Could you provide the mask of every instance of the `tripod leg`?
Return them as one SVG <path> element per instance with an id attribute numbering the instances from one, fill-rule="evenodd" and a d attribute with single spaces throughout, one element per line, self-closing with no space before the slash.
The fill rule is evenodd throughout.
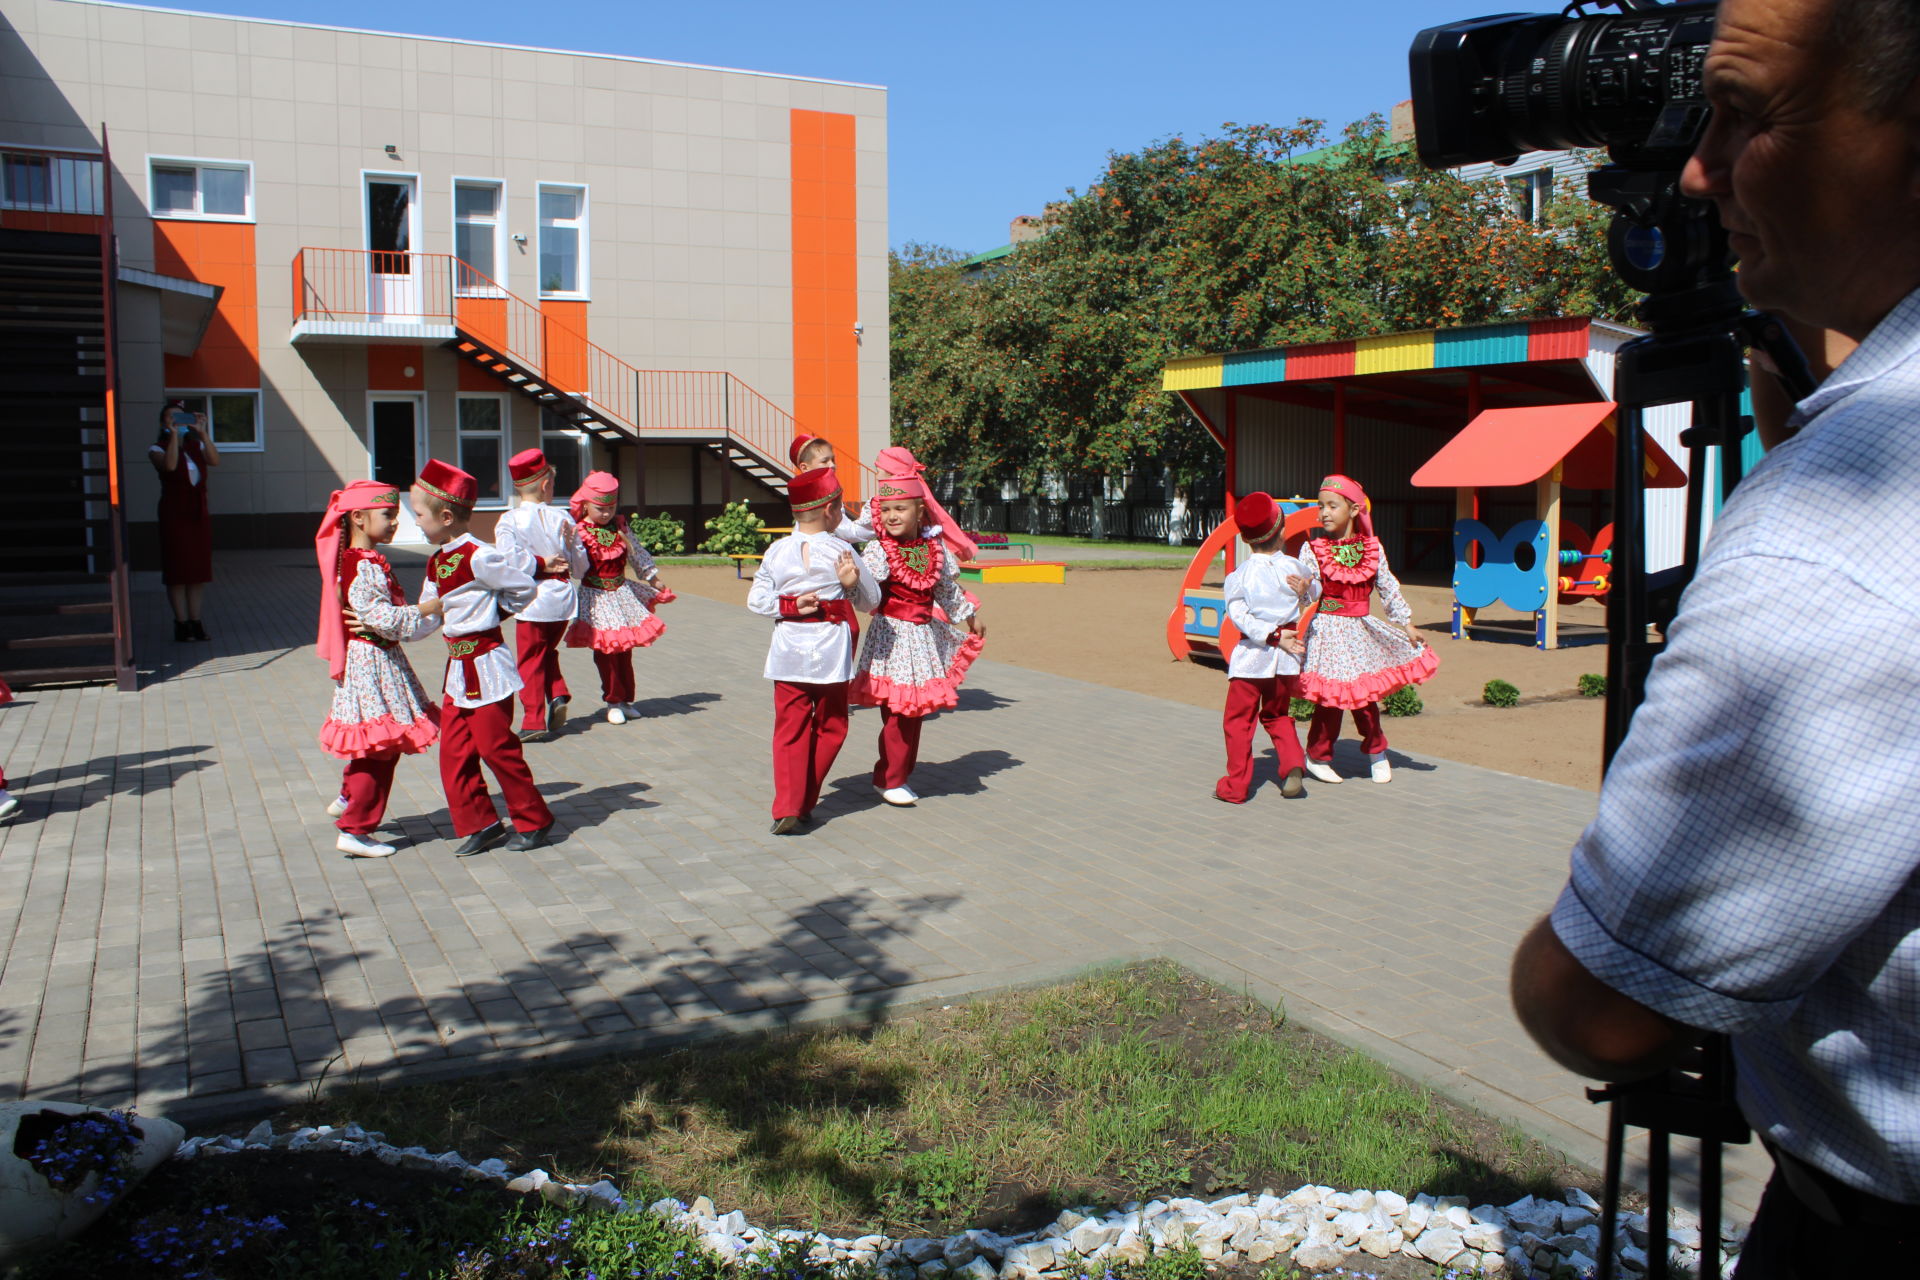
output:
<path id="1" fill-rule="evenodd" d="M 1670 1137 L 1664 1130 L 1649 1130 L 1648 1174 L 1649 1190 L 1647 1279 L 1652 1280 L 1669 1280 L 1669 1251 L 1668 1228 L 1671 1184 Z"/>
<path id="2" fill-rule="evenodd" d="M 1621 1187 L 1625 1130 L 1621 1101 L 1617 1098 L 1608 1103 L 1607 1150 L 1604 1173 L 1598 1280 L 1614 1280 L 1616 1273 L 1618 1242 L 1617 1224 Z"/>
<path id="3" fill-rule="evenodd" d="M 1720 1225 L 1723 1188 L 1722 1167 L 1723 1148 L 1718 1138 L 1708 1137 L 1702 1139 L 1700 1151 L 1701 1173 L 1700 1221 L 1701 1253 L 1699 1270 L 1700 1280 L 1720 1280 Z"/>

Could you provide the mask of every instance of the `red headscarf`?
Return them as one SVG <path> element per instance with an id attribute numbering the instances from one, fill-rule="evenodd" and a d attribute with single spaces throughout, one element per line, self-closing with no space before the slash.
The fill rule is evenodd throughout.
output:
<path id="1" fill-rule="evenodd" d="M 1350 477 L 1339 474 L 1333 474 L 1324 478 L 1319 487 L 1320 492 L 1330 491 L 1356 504 L 1358 508 L 1354 518 L 1356 531 L 1363 537 L 1374 537 L 1375 533 L 1370 514 L 1370 502 L 1362 486 Z"/>
<path id="2" fill-rule="evenodd" d="M 360 480 L 333 492 L 315 540 L 316 558 L 321 580 L 318 628 L 316 647 L 318 656 L 329 665 L 331 679 L 343 678 L 347 643 L 338 578 L 346 515 L 351 511 L 399 506 L 399 492 L 395 486 L 371 480 Z"/>
<path id="3" fill-rule="evenodd" d="M 577 523 L 583 522 L 586 503 L 590 501 L 601 503 L 615 501 L 620 487 L 618 479 L 610 473 L 602 471 L 594 471 L 587 474 L 580 486 L 571 496 L 568 509 Z"/>
<path id="4" fill-rule="evenodd" d="M 903 447 L 890 447 L 880 451 L 875 461 L 882 478 L 876 483 L 871 515 L 875 528 L 879 527 L 877 505 L 885 489 L 892 488 L 906 491 L 889 495 L 895 497 L 919 497 L 924 503 L 929 522 L 941 528 L 943 540 L 959 562 L 968 562 L 978 557 L 978 547 L 945 511 L 924 479 L 924 468 L 909 450 Z"/>

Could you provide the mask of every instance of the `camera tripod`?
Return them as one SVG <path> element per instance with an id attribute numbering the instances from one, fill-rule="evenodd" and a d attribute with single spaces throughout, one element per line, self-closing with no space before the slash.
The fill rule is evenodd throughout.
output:
<path id="1" fill-rule="evenodd" d="M 1614 587 L 1608 602 L 1609 643 L 1603 765 L 1610 764 L 1643 697 L 1649 670 L 1662 643 L 1648 638 L 1651 626 L 1665 634 L 1699 559 L 1705 503 L 1707 450 L 1719 448 L 1719 492 L 1729 496 L 1741 477 L 1741 446 L 1752 424 L 1739 410 L 1746 379 L 1743 347 L 1761 345 L 1776 363 L 1789 394 L 1797 401 L 1814 389 L 1805 360 L 1780 323 L 1746 307 L 1735 286 L 1727 237 L 1712 205 L 1680 194 L 1677 173 L 1608 166 L 1589 174 L 1589 196 L 1616 210 L 1609 232 L 1609 255 L 1624 281 L 1649 294 L 1637 310 L 1649 333 L 1620 349 L 1613 392 L 1619 411 L 1614 464 Z M 1617 1221 L 1628 1126 L 1648 1131 L 1647 1279 L 1668 1277 L 1668 1213 L 1671 1201 L 1671 1137 L 1700 1139 L 1701 1280 L 1719 1280 L 1723 1145 L 1751 1140 L 1735 1100 L 1732 1050 L 1725 1036 L 1709 1033 L 1684 1065 L 1649 1078 L 1587 1090 L 1590 1101 L 1610 1105 L 1598 1277 L 1614 1280 L 1619 1250 Z M 1687 450 L 1686 536 L 1682 565 L 1653 575 L 1646 569 L 1643 416 L 1648 407 L 1686 402 L 1692 405 L 1692 424 L 1680 437 Z"/>

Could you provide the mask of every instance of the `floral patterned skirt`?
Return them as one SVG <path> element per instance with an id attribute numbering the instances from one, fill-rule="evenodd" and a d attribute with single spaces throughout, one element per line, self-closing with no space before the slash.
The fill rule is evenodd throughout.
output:
<path id="1" fill-rule="evenodd" d="M 869 620 L 848 698 L 856 706 L 884 706 L 899 714 L 921 716 L 957 706 L 958 690 L 968 668 L 984 646 L 984 639 L 944 622 L 915 623 L 876 614 Z"/>
<path id="2" fill-rule="evenodd" d="M 644 602 L 659 595 L 650 588 L 630 581 L 610 591 L 584 585 L 580 588 L 578 616 L 565 635 L 566 644 L 571 647 L 590 648 L 601 653 L 616 653 L 650 645 L 665 631 L 664 625 Z"/>
<path id="3" fill-rule="evenodd" d="M 335 691 L 330 712 L 319 733 L 320 744 L 329 754 L 346 759 L 426 752 L 436 740 L 439 709 L 427 696 L 404 653 L 399 647 L 383 648 L 361 642 L 349 642 L 343 676 Z"/>
<path id="4" fill-rule="evenodd" d="M 1377 617 L 1316 614 L 1310 625 L 1298 696 L 1319 705 L 1354 710 L 1379 701 L 1404 686 L 1424 682 L 1436 672 L 1440 660 L 1430 645 L 1415 647 L 1402 630 Z"/>

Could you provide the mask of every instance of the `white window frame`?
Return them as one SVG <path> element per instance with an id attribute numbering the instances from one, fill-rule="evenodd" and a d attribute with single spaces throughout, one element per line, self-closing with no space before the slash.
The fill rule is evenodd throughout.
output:
<path id="1" fill-rule="evenodd" d="M 539 298 L 590 300 L 591 290 L 590 249 L 590 203 L 588 186 L 583 183 L 559 182 L 541 182 L 536 184 L 535 214 L 537 242 L 534 267 Z M 548 290 L 540 277 L 547 223 L 540 210 L 541 195 L 548 190 L 577 192 L 579 197 L 578 216 L 572 223 L 578 233 L 578 288 L 571 290 Z"/>
<path id="2" fill-rule="evenodd" d="M 510 431 L 508 396 L 504 393 L 460 391 L 456 393 L 454 421 L 457 465 L 467 471 L 464 453 L 464 440 L 470 436 L 477 438 L 495 438 L 498 443 L 498 482 L 499 498 L 481 499 L 474 509 L 487 510 L 504 510 L 511 506 L 514 492 L 508 468 Z M 496 432 L 470 431 L 465 426 L 459 405 L 468 401 L 492 401 L 498 406 L 499 424 Z"/>
<path id="3" fill-rule="evenodd" d="M 1542 224 L 1548 220 L 1549 208 L 1555 191 L 1556 181 L 1555 170 L 1550 166 L 1542 166 L 1524 173 L 1504 175 L 1508 195 L 1514 215 L 1531 224 Z M 1527 207 L 1524 212 L 1517 208 L 1522 189 L 1519 185 L 1523 180 Z"/>
<path id="4" fill-rule="evenodd" d="M 553 443 L 565 440 L 567 447 L 575 450 L 580 475 L 584 478 L 592 469 L 591 437 L 585 430 L 571 426 L 549 427 L 548 420 L 553 411 L 544 405 L 540 409 L 539 422 L 539 447 L 551 462 L 555 455 Z M 564 505 L 570 501 L 570 494 L 556 485 L 555 495 L 552 501 L 554 505 Z"/>
<path id="5" fill-rule="evenodd" d="M 162 393 L 165 401 L 198 397 L 207 397 L 208 432 L 211 437 L 214 425 L 211 396 L 243 396 L 252 400 L 254 433 L 252 441 L 228 443 L 214 439 L 215 446 L 223 453 L 263 453 L 265 449 L 261 391 L 257 388 L 168 388 Z"/>
<path id="6" fill-rule="evenodd" d="M 456 297 L 503 297 L 510 291 L 507 231 L 507 184 L 503 179 L 480 177 L 466 177 L 455 175 L 453 179 L 453 195 L 451 213 L 452 242 L 457 257 L 460 226 L 458 191 L 461 186 L 490 186 L 497 194 L 494 228 L 494 247 L 495 269 L 491 276 L 498 288 L 482 286 L 459 286 L 456 278 Z"/>
<path id="7" fill-rule="evenodd" d="M 153 218 L 163 220 L 208 221 L 239 223 L 254 223 L 256 219 L 256 203 L 253 166 L 252 161 L 150 154 L 146 155 L 146 190 L 148 211 Z M 197 209 L 203 198 L 199 171 L 208 168 L 242 171 L 245 176 L 245 212 L 241 214 L 206 213 Z M 156 208 L 154 169 L 156 165 L 171 167 L 192 167 L 195 171 L 195 210 L 190 212 L 171 211 L 163 212 Z"/>

